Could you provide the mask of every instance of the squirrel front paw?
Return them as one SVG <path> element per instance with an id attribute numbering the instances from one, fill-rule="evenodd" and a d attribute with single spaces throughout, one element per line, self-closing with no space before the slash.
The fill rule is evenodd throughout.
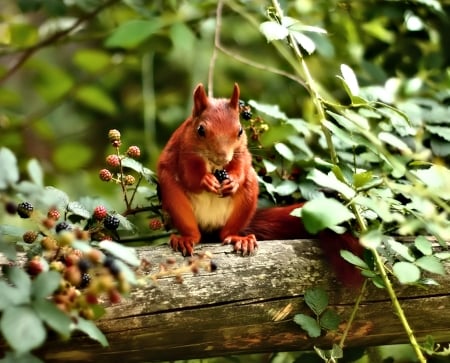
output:
<path id="1" fill-rule="evenodd" d="M 258 244 L 256 240 L 256 236 L 253 234 L 249 234 L 251 235 L 244 236 L 232 235 L 228 236 L 223 240 L 223 244 L 232 244 L 234 247 L 234 251 L 243 255 L 249 255 L 254 254 L 258 246 Z"/>
<path id="2" fill-rule="evenodd" d="M 205 174 L 201 181 L 201 184 L 207 191 L 218 194 L 221 187 L 221 185 L 215 176 L 211 173 L 206 173 L 208 174 Z"/>
<path id="3" fill-rule="evenodd" d="M 169 240 L 170 245 L 174 251 L 179 252 L 181 252 L 183 256 L 192 256 L 193 254 L 194 246 L 198 243 L 198 239 L 194 237 L 188 236 L 184 236 L 172 234 L 170 237 L 170 242 Z"/>

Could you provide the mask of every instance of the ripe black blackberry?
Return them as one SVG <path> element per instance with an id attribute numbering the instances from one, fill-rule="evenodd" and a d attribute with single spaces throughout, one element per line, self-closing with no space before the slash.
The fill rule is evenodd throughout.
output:
<path id="1" fill-rule="evenodd" d="M 86 258 L 81 258 L 78 262 L 78 267 L 82 273 L 87 273 L 88 270 L 92 267 L 92 263 Z"/>
<path id="2" fill-rule="evenodd" d="M 116 230 L 119 226 L 120 222 L 119 218 L 113 215 L 110 215 L 106 216 L 103 222 L 105 228 L 111 230 Z"/>
<path id="3" fill-rule="evenodd" d="M 31 203 L 27 202 L 22 202 L 17 205 L 17 211 L 18 215 L 22 218 L 29 218 L 31 215 L 34 209 L 33 205 Z"/>
<path id="4" fill-rule="evenodd" d="M 120 268 L 113 256 L 107 256 L 104 261 L 103 263 L 104 267 L 108 268 L 110 272 L 113 276 L 118 276 L 120 272 Z"/>
<path id="5" fill-rule="evenodd" d="M 252 117 L 252 112 L 249 110 L 243 110 L 241 113 L 241 117 L 245 120 L 250 120 Z"/>
<path id="6" fill-rule="evenodd" d="M 64 221 L 63 221 L 59 223 L 55 226 L 55 229 L 56 233 L 59 233 L 63 231 L 70 231 L 72 230 L 72 226 L 68 223 Z"/>
<path id="7" fill-rule="evenodd" d="M 18 207 L 16 203 L 9 201 L 5 204 L 5 211 L 9 214 L 13 215 L 16 214 Z"/>
<path id="8" fill-rule="evenodd" d="M 221 170 L 217 169 L 214 171 L 214 175 L 219 182 L 222 183 L 224 180 L 229 179 L 229 176 L 226 170 L 224 169 Z"/>
<path id="9" fill-rule="evenodd" d="M 83 273 L 81 279 L 80 286 L 78 287 L 82 288 L 86 288 L 89 285 L 91 280 L 91 275 L 90 277 L 89 273 Z"/>

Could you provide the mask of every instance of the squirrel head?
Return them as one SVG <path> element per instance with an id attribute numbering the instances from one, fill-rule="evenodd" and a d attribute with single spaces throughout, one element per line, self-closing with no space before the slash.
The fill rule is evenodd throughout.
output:
<path id="1" fill-rule="evenodd" d="M 223 98 L 210 98 L 208 97 L 202 84 L 197 85 L 193 94 L 192 128 L 190 131 L 195 139 L 195 152 L 205 159 L 211 172 L 217 169 L 223 169 L 247 144 L 246 134 L 243 130 L 239 117 L 239 98 L 240 92 L 238 84 L 235 83 L 232 95 L 229 99 Z"/>

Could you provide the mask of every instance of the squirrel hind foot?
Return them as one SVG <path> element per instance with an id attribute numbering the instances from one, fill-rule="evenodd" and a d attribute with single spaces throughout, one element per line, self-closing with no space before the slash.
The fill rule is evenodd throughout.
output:
<path id="1" fill-rule="evenodd" d="M 223 244 L 233 244 L 234 252 L 239 253 L 243 256 L 255 254 L 258 247 L 258 243 L 254 234 L 250 234 L 246 236 L 230 235 L 224 238 Z"/>

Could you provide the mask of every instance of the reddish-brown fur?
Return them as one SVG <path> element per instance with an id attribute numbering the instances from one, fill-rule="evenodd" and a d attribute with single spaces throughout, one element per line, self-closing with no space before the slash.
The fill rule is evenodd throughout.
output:
<path id="1" fill-rule="evenodd" d="M 236 83 L 230 99 L 209 99 L 203 87 L 200 83 L 194 91 L 194 104 L 191 116 L 174 132 L 164 149 L 158 162 L 158 174 L 163 209 L 170 215 L 171 224 L 176 228 L 179 234 L 173 234 L 170 238 L 170 243 L 173 249 L 188 255 L 192 254 L 194 246 L 199 243 L 203 236 L 210 233 L 216 233 L 223 242 L 233 244 L 235 250 L 244 253 L 252 253 L 257 246 L 257 240 L 300 238 L 312 237 L 306 231 L 300 219 L 290 215 L 291 211 L 301 205 L 256 210 L 259 190 L 257 177 L 251 163 L 251 155 L 247 147 L 247 140 L 239 120 L 239 88 Z M 361 282 L 361 276 L 355 269 L 339 257 L 339 249 L 349 249 L 355 253 L 360 254 L 362 250 L 357 239 L 350 234 L 338 235 L 329 230 L 319 234 L 326 254 L 342 280 L 347 283 L 355 284 Z M 225 169 L 230 177 L 220 184 L 213 173 L 215 169 Z"/>

